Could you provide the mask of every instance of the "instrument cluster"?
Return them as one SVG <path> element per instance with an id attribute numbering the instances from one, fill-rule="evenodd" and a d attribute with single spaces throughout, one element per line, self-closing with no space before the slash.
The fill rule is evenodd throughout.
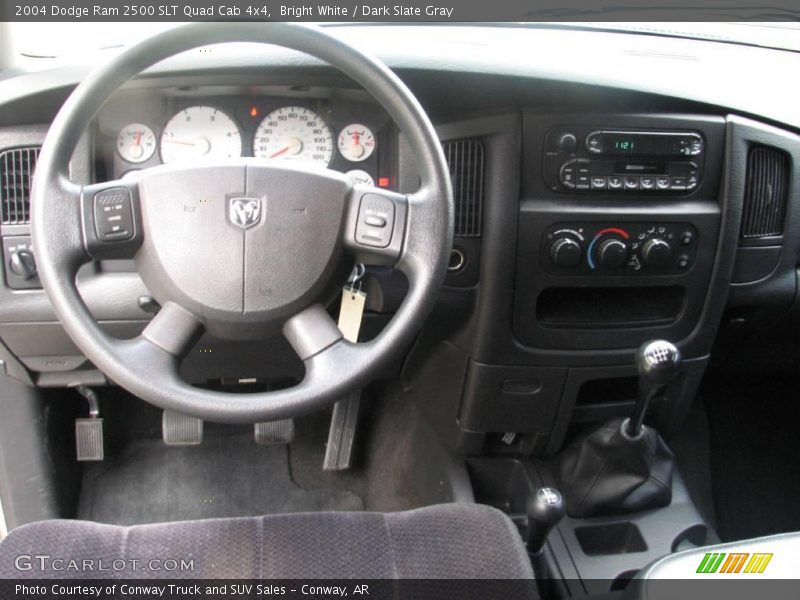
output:
<path id="1" fill-rule="evenodd" d="M 392 130 L 388 116 L 375 105 L 358 100 L 297 98 L 290 97 L 217 95 L 204 97 L 168 97 L 119 100 L 105 108 L 98 119 L 101 146 L 106 145 L 105 169 L 109 178 L 122 176 L 154 165 L 253 157 L 269 161 L 285 161 L 346 172 L 359 182 L 390 187 L 391 174 Z"/>

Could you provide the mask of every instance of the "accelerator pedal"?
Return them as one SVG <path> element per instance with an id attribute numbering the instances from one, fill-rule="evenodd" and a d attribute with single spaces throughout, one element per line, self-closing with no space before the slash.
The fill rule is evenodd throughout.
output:
<path id="1" fill-rule="evenodd" d="M 254 430 L 255 440 L 257 444 L 265 445 L 274 444 L 288 444 L 293 441 L 295 434 L 294 419 L 284 419 L 282 420 L 255 423 Z"/>
<path id="2" fill-rule="evenodd" d="M 162 437 L 165 444 L 172 446 L 187 446 L 200 445 L 203 440 L 203 420 L 192 416 L 165 409 L 162 416 Z"/>
<path id="3" fill-rule="evenodd" d="M 96 392 L 87 386 L 79 386 L 75 389 L 89 403 L 89 418 L 77 418 L 75 422 L 76 446 L 76 457 L 78 461 L 104 461 L 104 449 L 103 420 L 100 416 L 99 401 Z"/>
<path id="4" fill-rule="evenodd" d="M 339 401 L 334 404 L 325 456 L 322 470 L 331 471 L 348 470 L 352 464 L 354 442 L 357 426 L 361 395 L 360 390 L 353 393 L 345 399 Z"/>

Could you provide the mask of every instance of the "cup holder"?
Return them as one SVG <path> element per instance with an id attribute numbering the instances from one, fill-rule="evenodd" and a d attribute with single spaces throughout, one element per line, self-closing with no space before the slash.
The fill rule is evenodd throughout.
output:
<path id="1" fill-rule="evenodd" d="M 672 553 L 703 546 L 709 545 L 709 530 L 704 524 L 699 524 L 688 528 L 681 532 L 672 542 L 671 549 Z"/>

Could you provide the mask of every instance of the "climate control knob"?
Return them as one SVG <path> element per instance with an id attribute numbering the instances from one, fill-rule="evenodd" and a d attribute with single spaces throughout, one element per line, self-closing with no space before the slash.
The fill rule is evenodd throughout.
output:
<path id="1" fill-rule="evenodd" d="M 641 250 L 641 256 L 644 263 L 649 266 L 657 267 L 666 265 L 672 256 L 672 248 L 669 243 L 662 239 L 658 238 L 653 238 L 644 243 Z"/>
<path id="2" fill-rule="evenodd" d="M 627 263 L 629 254 L 629 248 L 626 242 L 617 238 L 609 238 L 600 242 L 597 248 L 597 259 L 599 264 L 606 268 L 618 268 L 623 266 Z"/>
<path id="3" fill-rule="evenodd" d="M 556 266 L 563 267 L 573 267 L 578 265 L 580 261 L 582 253 L 582 249 L 579 243 L 572 238 L 564 237 L 555 239 L 550 247 L 550 256 L 552 261 Z"/>

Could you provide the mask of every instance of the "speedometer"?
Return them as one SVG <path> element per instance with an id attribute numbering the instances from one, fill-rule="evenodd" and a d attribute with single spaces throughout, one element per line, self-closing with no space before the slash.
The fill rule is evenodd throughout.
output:
<path id="1" fill-rule="evenodd" d="M 163 130 L 160 145 L 162 162 L 167 163 L 204 158 L 236 158 L 242 156 L 242 145 L 240 132 L 232 118 L 222 111 L 210 106 L 192 106 L 181 111 L 170 119 Z"/>
<path id="2" fill-rule="evenodd" d="M 253 147 L 254 156 L 265 159 L 299 161 L 327 167 L 332 159 L 334 147 L 332 132 L 320 115 L 304 107 L 286 106 L 273 111 L 264 118 L 255 133 Z"/>

